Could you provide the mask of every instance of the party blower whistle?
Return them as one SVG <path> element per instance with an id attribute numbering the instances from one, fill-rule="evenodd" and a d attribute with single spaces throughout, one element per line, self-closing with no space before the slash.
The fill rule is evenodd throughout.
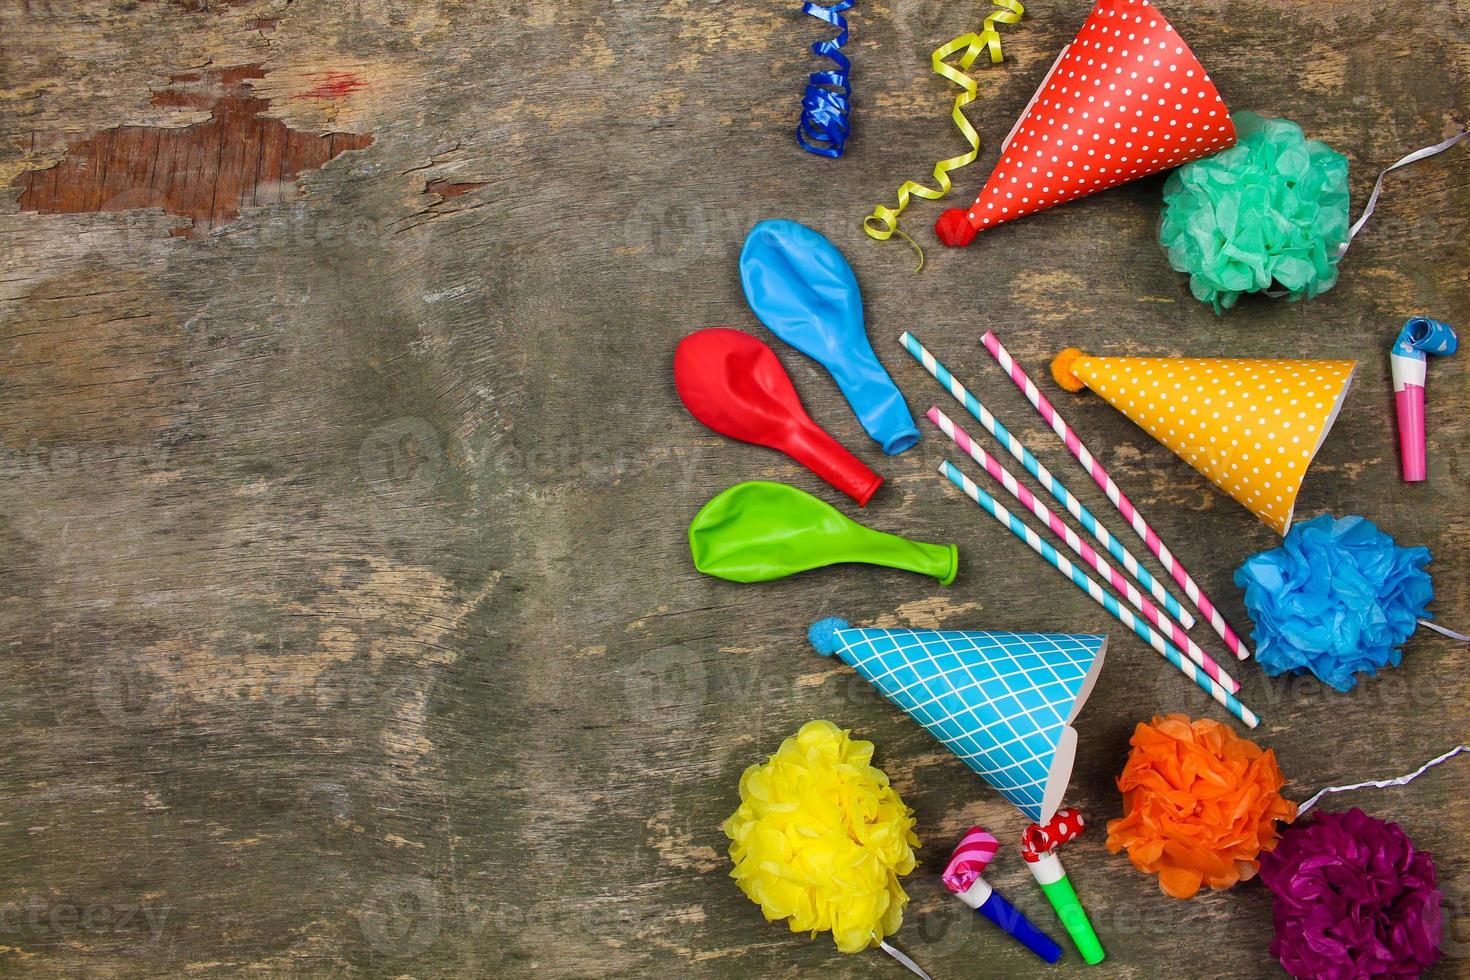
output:
<path id="1" fill-rule="evenodd" d="M 1047 963 L 1055 963 L 1062 955 L 1061 948 L 991 887 L 981 875 L 999 849 L 997 839 L 980 827 L 974 826 L 964 835 L 954 851 L 942 877 L 944 883 L 961 901 L 987 918 Z"/>
<path id="2" fill-rule="evenodd" d="M 1081 813 L 1069 807 L 1057 811 L 1052 820 L 1045 825 L 1033 823 L 1024 832 L 1022 838 L 1022 855 L 1085 962 L 1089 964 L 1099 963 L 1106 957 L 1102 946 L 1055 852 L 1057 846 L 1080 835 L 1085 825 Z"/>
<path id="3" fill-rule="evenodd" d="M 1395 393 L 1403 479 L 1408 482 L 1418 482 L 1426 479 L 1425 390 L 1428 354 L 1447 356 L 1456 353 L 1458 342 L 1453 328 L 1439 321 L 1420 316 L 1409 318 L 1392 346 L 1390 356 L 1392 380 Z"/>

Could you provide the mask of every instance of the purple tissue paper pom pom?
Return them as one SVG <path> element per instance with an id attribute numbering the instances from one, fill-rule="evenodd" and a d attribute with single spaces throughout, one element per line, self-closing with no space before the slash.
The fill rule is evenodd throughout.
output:
<path id="1" fill-rule="evenodd" d="M 1417 977 L 1439 958 L 1443 927 L 1441 903 L 1432 856 L 1417 849 L 1397 824 L 1385 823 L 1355 808 L 1345 813 L 1318 812 L 1285 830 L 1275 851 L 1262 854 L 1260 878 L 1274 895 L 1273 913 L 1276 933 L 1269 950 L 1293 977 L 1315 980 L 1348 980 Z"/>
<path id="2" fill-rule="evenodd" d="M 1356 686 L 1358 673 L 1375 674 L 1380 668 L 1401 663 L 1400 647 L 1415 630 L 1419 618 L 1432 618 L 1426 608 L 1433 597 L 1432 580 L 1424 568 L 1432 558 L 1426 547 L 1402 548 L 1367 519 L 1351 516 L 1339 520 L 1325 514 L 1292 527 L 1280 547 L 1251 556 L 1235 573 L 1234 582 L 1245 589 L 1245 606 L 1255 625 L 1256 659 L 1269 676 L 1309 671 L 1324 683 L 1344 693 Z"/>

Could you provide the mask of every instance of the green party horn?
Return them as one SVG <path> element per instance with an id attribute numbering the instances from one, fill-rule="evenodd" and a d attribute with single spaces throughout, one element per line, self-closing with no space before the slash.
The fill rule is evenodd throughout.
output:
<path id="1" fill-rule="evenodd" d="M 1022 854 L 1027 866 L 1037 881 L 1083 959 L 1088 965 L 1100 963 L 1105 957 L 1105 952 L 1063 868 L 1055 850 L 1058 845 L 1079 836 L 1085 825 L 1081 812 L 1065 807 L 1057 811 L 1051 820 L 1044 825 L 1033 823 L 1022 834 Z"/>
<path id="2" fill-rule="evenodd" d="M 736 582 L 771 581 L 808 570 L 841 563 L 864 563 L 900 569 L 933 577 L 945 586 L 952 583 L 957 573 L 958 558 L 956 545 L 925 543 L 875 530 L 850 520 L 828 504 L 792 486 L 768 481 L 753 481 L 736 484 L 705 503 L 691 523 L 688 534 L 690 549 L 697 569 L 705 574 Z"/>

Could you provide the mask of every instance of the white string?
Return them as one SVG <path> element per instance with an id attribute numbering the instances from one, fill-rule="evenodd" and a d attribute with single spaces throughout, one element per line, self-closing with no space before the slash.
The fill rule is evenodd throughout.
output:
<path id="1" fill-rule="evenodd" d="M 1470 129 L 1467 129 L 1435 145 L 1422 148 L 1412 152 L 1380 172 L 1363 212 L 1350 229 L 1347 240 L 1340 245 L 1338 255 L 1340 256 L 1346 252 L 1351 241 L 1359 232 L 1373 214 L 1386 176 L 1395 170 L 1446 150 L 1462 140 L 1470 136 Z"/>
<path id="2" fill-rule="evenodd" d="M 1298 818 L 1319 802 L 1321 798 L 1327 794 L 1367 788 L 1385 788 L 1405 785 L 1435 766 L 1462 752 L 1470 752 L 1470 745 L 1459 745 L 1447 752 L 1425 763 L 1412 773 L 1386 779 L 1324 788 L 1298 808 Z"/>
<path id="3" fill-rule="evenodd" d="M 923 980 L 933 980 L 928 974 L 904 953 L 880 939 L 880 948 Z"/>
<path id="4" fill-rule="evenodd" d="M 1419 624 L 1454 640 L 1470 643 L 1470 635 L 1459 633 L 1434 623 L 1425 619 L 1418 619 Z"/>

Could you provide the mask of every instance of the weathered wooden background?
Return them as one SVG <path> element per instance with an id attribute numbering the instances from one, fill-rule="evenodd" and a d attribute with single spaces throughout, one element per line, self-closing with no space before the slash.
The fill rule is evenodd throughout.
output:
<path id="1" fill-rule="evenodd" d="M 1101 846 L 1132 724 L 1160 710 L 1224 717 L 1213 704 L 931 475 L 943 449 L 932 436 L 899 459 L 880 459 L 825 374 L 788 350 L 782 355 L 813 415 L 889 477 L 863 519 L 880 528 L 961 544 L 963 571 L 950 589 L 901 573 L 849 567 L 746 588 L 695 574 L 683 531 L 700 503 L 737 480 L 765 476 L 834 496 L 783 457 L 713 436 L 682 412 L 669 363 L 681 335 L 717 323 L 761 333 L 739 294 L 735 256 L 750 224 L 781 215 L 814 225 L 846 250 L 863 282 L 873 339 L 918 414 L 942 393 L 893 341 L 912 327 L 1076 488 L 1085 482 L 977 344 L 990 326 L 1034 372 L 1062 345 L 1119 352 L 1358 357 L 1363 369 L 1302 497 L 1299 513 L 1364 513 L 1401 540 L 1433 548 L 1440 621 L 1470 629 L 1470 358 L 1435 362 L 1430 383 L 1431 480 L 1409 487 L 1398 479 L 1385 346 L 1408 314 L 1470 320 L 1470 158 L 1462 148 L 1395 176 L 1334 291 L 1307 305 L 1248 302 L 1221 319 L 1192 299 L 1153 241 L 1161 179 L 1145 180 L 988 233 L 962 253 L 933 247 L 919 276 L 906 246 L 867 241 L 859 218 L 961 145 L 947 115 L 954 89 L 927 69 L 930 49 L 981 24 L 984 4 L 860 0 L 851 16 L 857 132 L 839 162 L 804 155 L 790 138 L 814 40 L 830 32 L 790 2 L 471 3 L 448 0 L 3 0 L 0 29 L 0 557 L 5 569 L 0 627 L 0 973 L 58 977 L 172 975 L 594 976 L 901 975 L 879 952 L 850 957 L 765 922 L 728 879 L 720 822 L 734 806 L 738 774 L 810 718 L 827 717 L 866 736 L 918 817 L 924 846 L 900 943 L 937 977 L 1044 974 L 941 891 L 936 877 L 958 832 L 977 820 L 1011 840 L 1019 815 L 848 670 L 809 652 L 804 628 L 823 614 L 865 623 L 1112 631 L 1109 666 L 1079 723 L 1084 739 L 1069 799 L 1098 823 L 1067 860 L 1111 955 L 1095 976 L 1273 976 L 1269 899 L 1257 882 L 1178 903 Z M 1235 107 L 1290 117 L 1349 156 L 1356 203 L 1378 167 L 1463 125 L 1470 102 L 1470 10 L 1459 0 L 1402 4 L 1173 0 L 1166 8 Z M 1404 666 L 1346 696 L 1245 668 L 1242 680 L 1295 792 L 1406 770 L 1467 736 L 1466 648 L 1422 633 L 1408 644 Z M 1247 623 L 1230 572 L 1273 535 L 1100 401 L 1064 397 L 1064 411 L 1237 625 Z M 1470 766 L 1458 759 L 1407 788 L 1338 798 L 1400 822 L 1437 858 L 1447 898 L 1446 978 L 1470 972 Z M 978 70 L 982 96 L 969 113 L 987 142 L 946 206 L 975 194 L 1004 134 L 1087 9 L 1082 1 L 1036 2 L 1005 36 L 1006 63 Z M 1012 851 L 993 880 L 1040 922 L 1052 919 Z M 941 206 L 917 201 L 905 223 L 927 246 Z"/>

